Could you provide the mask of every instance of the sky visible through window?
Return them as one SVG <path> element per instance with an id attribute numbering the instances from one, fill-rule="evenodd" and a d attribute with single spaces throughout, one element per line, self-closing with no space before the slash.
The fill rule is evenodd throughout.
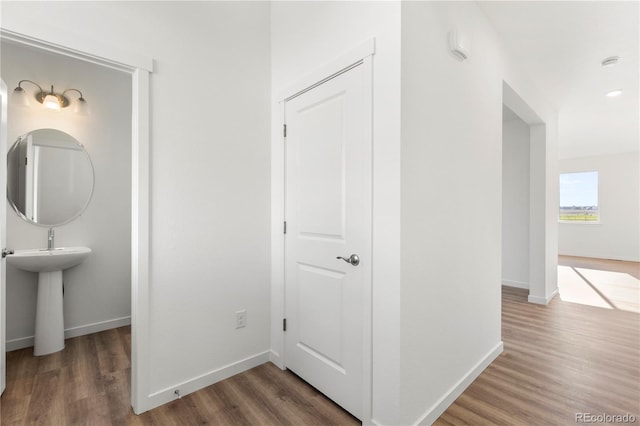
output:
<path id="1" fill-rule="evenodd" d="M 598 202 L 598 172 L 560 173 L 560 220 L 565 221 L 599 221 Z"/>

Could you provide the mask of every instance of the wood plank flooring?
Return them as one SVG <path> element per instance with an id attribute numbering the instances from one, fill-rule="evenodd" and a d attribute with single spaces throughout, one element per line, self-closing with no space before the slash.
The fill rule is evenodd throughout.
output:
<path id="1" fill-rule="evenodd" d="M 435 424 L 446 425 L 575 425 L 577 413 L 620 415 L 630 413 L 640 423 L 640 316 L 635 313 L 564 302 L 560 297 L 554 298 L 547 307 L 527 303 L 528 290 L 503 287 L 503 330 L 504 351 L 465 391 L 446 411 Z"/>
<path id="2" fill-rule="evenodd" d="M 608 414 L 612 415 L 630 413 L 640 420 L 640 316 L 636 313 L 569 303 L 557 296 L 547 307 L 527 303 L 527 291 L 504 287 L 503 292 L 503 339 L 506 349 L 447 410 L 437 421 L 436 425 L 576 425 L 576 413 Z M 33 357 L 31 348 L 7 353 L 7 388 L 0 401 L 0 424 L 4 426 L 25 425 L 163 425 L 357 425 L 358 421 L 290 372 L 284 372 L 271 364 L 265 364 L 138 416 L 130 408 L 130 331 L 128 326 L 67 340 L 65 351 L 42 357 Z"/>
<path id="3" fill-rule="evenodd" d="M 360 424 L 357 420 L 292 373 L 284 371 L 269 363 L 260 366 L 138 416 L 133 413 L 130 407 L 130 327 L 124 327 L 90 335 L 67 339 L 64 351 L 41 357 L 33 357 L 32 347 L 7 353 L 7 387 L 0 401 L 0 425 L 5 426 L 30 425 L 62 426 L 73 425 L 155 425 L 167 426 L 206 425 L 339 425 Z"/>

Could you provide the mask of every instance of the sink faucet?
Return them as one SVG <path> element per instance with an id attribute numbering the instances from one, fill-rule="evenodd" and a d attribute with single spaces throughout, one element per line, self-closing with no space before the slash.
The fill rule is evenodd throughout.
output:
<path id="1" fill-rule="evenodd" d="M 54 247 L 54 232 L 53 228 L 49 228 L 48 232 L 47 243 L 47 248 L 48 250 L 52 250 Z"/>

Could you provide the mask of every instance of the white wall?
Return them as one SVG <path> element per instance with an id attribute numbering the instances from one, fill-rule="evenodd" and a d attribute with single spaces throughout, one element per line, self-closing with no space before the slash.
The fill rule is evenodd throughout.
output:
<path id="1" fill-rule="evenodd" d="M 401 409 L 399 397 L 399 337 L 399 325 L 400 193 L 400 2 L 317 2 L 273 2 L 271 8 L 272 87 L 274 162 L 274 174 L 277 168 L 281 126 L 278 94 L 285 87 L 372 37 L 376 38 L 376 52 L 373 58 L 374 69 L 373 86 L 374 146 L 373 159 L 373 241 L 373 360 L 372 418 L 379 424 L 396 424 Z M 283 296 L 282 281 L 274 277 L 273 293 L 272 350 L 276 353 L 282 352 L 282 334 L 279 322 L 283 315 L 282 304 Z M 274 238 L 281 234 L 281 218 L 274 217 Z M 279 267 L 275 259 L 274 269 Z"/>
<path id="2" fill-rule="evenodd" d="M 93 253 L 84 263 L 65 272 L 64 319 L 67 335 L 79 335 L 128 323 L 131 312 L 130 269 L 131 113 L 131 78 L 123 73 L 26 47 L 3 42 L 1 46 L 1 75 L 11 90 L 23 79 L 30 79 L 44 87 L 53 84 L 57 92 L 72 87 L 81 90 L 93 113 L 87 117 L 74 115 L 71 107 L 60 112 L 46 111 L 33 98 L 29 109 L 8 105 L 8 137 L 10 146 L 21 135 L 40 128 L 54 128 L 69 133 L 85 146 L 91 158 L 95 173 L 95 189 L 91 202 L 83 215 L 71 223 L 55 228 L 55 243 L 56 247 L 71 246 L 89 246 Z M 37 274 L 23 271 L 13 267 L 7 261 L 7 332 L 8 350 L 32 346 L 35 323 Z M 47 247 L 47 228 L 24 222 L 9 205 L 7 211 L 7 247 L 13 249 Z M 24 82 L 24 87 L 30 95 L 35 95 L 34 86 Z M 72 101 L 78 97 L 72 92 L 69 96 Z"/>
<path id="3" fill-rule="evenodd" d="M 449 403 L 444 403 L 459 382 L 474 374 L 475 365 L 492 360 L 501 350 L 500 312 L 501 248 L 501 167 L 502 88 L 501 59 L 497 38 L 481 12 L 474 4 L 465 2 L 405 2 L 402 11 L 402 334 L 402 424 L 431 423 Z M 451 55 L 447 47 L 448 32 L 455 28 L 465 31 L 472 44 L 470 59 L 462 63 Z"/>
<path id="4" fill-rule="evenodd" d="M 502 42 L 476 2 L 405 2 L 402 7 L 402 364 L 402 424 L 431 423 L 502 350 L 501 336 L 502 126 L 503 83 L 507 82 L 537 112 L 543 123 L 544 133 L 536 152 L 543 156 L 538 166 L 536 194 L 542 197 L 538 223 L 542 229 L 539 251 L 542 295 L 555 290 L 555 220 L 548 221 L 557 195 L 554 166 L 556 159 L 556 113 L 518 64 L 518 57 L 503 49 Z M 465 32 L 471 42 L 470 59 L 460 63 L 448 50 L 448 32 L 455 29 Z"/>
<path id="5" fill-rule="evenodd" d="M 600 224 L 559 223 L 559 253 L 565 255 L 636 261 L 640 261 L 640 183 L 640 156 L 637 151 L 615 155 L 563 159 L 559 161 L 560 173 L 590 171 L 598 171 L 598 195 L 600 215 Z"/>
<path id="6" fill-rule="evenodd" d="M 529 153 L 530 145 L 530 127 L 520 119 L 516 118 L 503 122 L 502 151 L 502 279 L 502 284 L 523 288 L 529 288 L 529 201 L 530 193 L 529 189 L 530 157 Z"/>
<path id="7" fill-rule="evenodd" d="M 149 370 L 150 405 L 155 405 L 174 398 L 174 389 L 180 386 L 183 394 L 216 380 L 238 365 L 243 368 L 265 360 L 269 345 L 269 208 L 270 26 L 269 3 L 260 2 L 2 2 L 2 26 L 43 39 L 57 39 L 60 33 L 74 33 L 78 46 L 109 46 L 155 59 L 155 68 L 150 81 L 150 266 L 149 335 L 150 359 L 141 361 Z M 236 331 L 233 312 L 241 308 L 247 309 L 247 327 Z"/>
<path id="8" fill-rule="evenodd" d="M 273 323 L 269 329 L 269 240 L 280 219 L 269 222 L 269 116 L 273 143 L 279 142 L 279 118 L 276 94 L 279 89 L 373 36 L 377 38 L 374 60 L 373 353 L 373 420 L 380 424 L 404 424 L 431 420 L 500 349 L 501 207 L 501 128 L 502 80 L 506 80 L 541 112 L 551 144 L 540 151 L 554 162 L 555 121 L 536 90 L 512 63 L 507 69 L 497 38 L 475 3 L 419 2 L 283 2 L 265 3 L 84 2 L 2 3 L 3 25 L 44 38 L 56 36 L 56 31 L 75 31 L 82 40 L 99 36 L 102 41 L 155 58 L 157 67 L 151 78 L 151 198 L 150 369 L 151 391 L 167 401 L 183 383 L 201 383 L 243 360 L 260 361 L 270 345 L 277 362 L 282 343 L 280 328 L 282 283 L 274 281 L 271 294 L 274 308 Z M 446 50 L 446 32 L 459 24 L 473 37 L 472 59 L 460 64 Z M 234 330 L 233 311 L 247 308 L 248 328 Z M 471 221 L 467 211 L 446 208 L 462 202 L 481 207 Z M 543 189 L 557 180 L 557 172 L 544 168 Z M 548 276 L 553 252 L 544 252 Z M 545 198 L 545 213 L 558 210 Z M 543 197 L 557 198 L 557 194 L 543 192 Z"/>
<path id="9" fill-rule="evenodd" d="M 379 424 L 408 424 L 432 421 L 501 350 L 500 333 L 501 231 L 501 120 L 503 79 L 511 82 L 542 113 L 548 134 L 538 152 L 555 161 L 555 116 L 536 89 L 514 63 L 506 64 L 499 40 L 475 3 L 421 2 L 389 3 L 379 2 L 277 2 L 272 4 L 272 79 L 274 92 L 371 36 L 376 37 L 377 50 L 374 59 L 374 251 L 375 267 L 373 277 L 373 421 Z M 474 57 L 462 65 L 447 52 L 447 31 L 461 25 L 472 37 Z M 549 203 L 557 194 L 550 185 L 549 168 L 540 166 L 543 194 L 541 226 L 546 227 Z M 274 96 L 272 143 L 280 143 L 280 118 Z M 541 250 L 543 279 L 552 268 L 552 254 L 545 245 Z M 282 344 L 278 324 L 272 329 L 272 346 L 277 356 Z M 277 307 L 282 299 L 281 282 L 275 276 L 273 298 Z M 451 208 L 462 202 L 475 207 L 471 220 L 467 210 Z M 274 237 L 282 223 L 274 219 Z M 274 312 L 274 323 L 283 314 Z M 552 247 L 556 237 L 551 226 Z M 548 283 L 541 282 L 543 295 Z M 553 279 L 547 286 L 555 289 Z M 274 154 L 274 165 L 280 161 Z"/>

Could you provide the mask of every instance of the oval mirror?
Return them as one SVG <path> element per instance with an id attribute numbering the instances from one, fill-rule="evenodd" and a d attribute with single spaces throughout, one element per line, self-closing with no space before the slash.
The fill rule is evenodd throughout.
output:
<path id="1" fill-rule="evenodd" d="M 64 132 L 53 129 L 40 129 L 28 133 L 18 138 L 9 151 L 7 161 L 7 195 L 9 203 L 20 216 L 27 221 L 42 226 L 51 227 L 63 225 L 79 217 L 87 207 L 92 196 L 94 184 L 94 172 L 90 157 L 82 145 L 76 139 Z"/>

